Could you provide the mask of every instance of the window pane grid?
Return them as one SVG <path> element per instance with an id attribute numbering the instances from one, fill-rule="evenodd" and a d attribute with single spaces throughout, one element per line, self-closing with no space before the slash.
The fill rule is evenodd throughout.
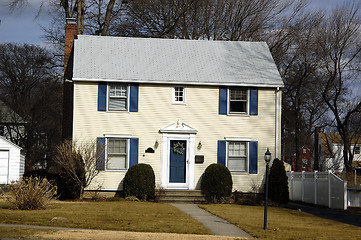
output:
<path id="1" fill-rule="evenodd" d="M 230 92 L 231 92 L 230 97 L 231 100 L 242 101 L 247 101 L 247 95 L 246 90 L 242 89 L 231 89 Z"/>
<path id="2" fill-rule="evenodd" d="M 184 87 L 174 87 L 174 100 L 175 102 L 179 102 L 183 103 L 184 101 Z"/>
<path id="3" fill-rule="evenodd" d="M 110 85 L 110 96 L 112 97 L 116 96 L 114 97 L 127 97 L 127 87 L 123 85 Z"/>

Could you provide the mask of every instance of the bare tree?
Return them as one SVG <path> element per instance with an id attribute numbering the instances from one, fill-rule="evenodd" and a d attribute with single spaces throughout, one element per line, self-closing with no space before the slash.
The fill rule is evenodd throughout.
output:
<path id="1" fill-rule="evenodd" d="M 127 11 L 126 18 L 118 28 L 118 35 L 149 37 L 175 38 L 192 39 L 221 39 L 225 37 L 229 40 L 262 40 L 265 32 L 270 31 L 275 24 L 276 20 L 291 7 L 294 1 L 266 0 L 164 0 L 134 0 L 127 3 L 126 7 Z"/>
<path id="2" fill-rule="evenodd" d="M 77 22 L 78 34 L 88 33 L 99 35 L 108 35 L 110 26 L 115 19 L 119 20 L 120 13 L 122 9 L 122 0 L 53 0 L 49 1 L 45 0 L 40 0 L 39 7 L 38 16 L 46 7 L 50 7 L 49 15 L 53 16 L 53 23 L 60 21 L 62 30 L 66 18 L 76 18 Z M 11 11 L 24 8 L 29 2 L 29 0 L 7 0 Z M 53 27 L 45 28 L 46 32 L 47 33 L 59 33 L 59 27 Z M 55 34 L 57 42 L 61 42 L 58 34 Z M 46 34 L 46 38 L 50 39 L 55 37 L 50 35 Z"/>
<path id="3" fill-rule="evenodd" d="M 99 170 L 97 168 L 97 161 L 104 152 L 104 146 L 97 146 L 95 141 L 78 143 L 74 141 L 66 141 L 57 147 L 57 154 L 55 158 L 56 163 L 61 167 L 65 173 L 67 178 L 71 180 L 74 184 L 75 183 L 79 190 L 79 195 L 82 199 L 83 193 L 85 188 L 89 186 L 95 177 L 99 174 Z"/>
<path id="4" fill-rule="evenodd" d="M 322 98 L 322 96 L 318 89 L 320 84 L 313 74 L 318 68 L 318 58 L 316 44 L 317 37 L 320 26 L 324 19 L 324 13 L 320 11 L 310 11 L 305 8 L 307 2 L 301 1 L 294 5 L 293 11 L 289 12 L 282 20 L 278 22 L 278 27 L 268 34 L 268 43 L 281 75 L 285 84 L 283 91 L 282 136 L 283 145 L 282 150 L 284 157 L 291 157 L 296 153 L 296 170 L 300 168 L 301 164 L 299 153 L 302 146 L 305 145 L 312 149 L 311 138 L 315 125 L 325 124 L 326 120 L 326 113 L 328 109 Z"/>
<path id="5" fill-rule="evenodd" d="M 320 88 L 323 99 L 334 116 L 335 122 L 335 126 L 342 139 L 344 148 L 343 151 L 344 163 L 348 173 L 352 170 L 353 153 L 351 147 L 351 141 L 353 134 L 351 124 L 353 117 L 361 112 L 361 103 L 358 97 L 352 98 L 352 84 L 360 84 L 361 82 L 358 74 L 360 70 L 361 44 L 360 27 L 361 21 L 360 10 L 360 6 L 355 4 L 345 5 L 334 9 L 331 15 L 324 22 L 319 33 L 317 45 L 319 52 L 321 66 L 315 75 L 322 84 Z"/>
<path id="6" fill-rule="evenodd" d="M 51 146 L 59 141 L 61 112 L 61 100 L 62 96 L 60 84 L 61 82 L 52 58 L 52 54 L 46 49 L 32 45 L 0 44 L 0 98 L 11 111 L 7 111 L 6 116 L 1 116 L 12 123 L 8 127 L 11 134 L 10 139 L 17 144 L 24 148 L 26 152 L 26 170 L 30 170 L 36 162 L 45 158 L 51 156 Z"/>

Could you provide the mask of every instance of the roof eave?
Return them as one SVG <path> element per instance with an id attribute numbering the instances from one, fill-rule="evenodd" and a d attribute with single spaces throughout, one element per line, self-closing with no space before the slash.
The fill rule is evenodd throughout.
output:
<path id="1" fill-rule="evenodd" d="M 84 82 L 119 82 L 130 83 L 128 82 L 137 83 L 158 84 L 164 84 L 185 85 L 192 85 L 213 86 L 236 86 L 251 87 L 272 88 L 283 88 L 285 84 L 275 83 L 258 83 L 236 82 L 225 82 L 227 83 L 219 82 L 202 82 L 180 81 L 176 81 L 168 80 L 170 81 L 150 80 L 128 79 L 98 79 L 78 78 L 75 77 L 71 80 L 75 81 Z"/>

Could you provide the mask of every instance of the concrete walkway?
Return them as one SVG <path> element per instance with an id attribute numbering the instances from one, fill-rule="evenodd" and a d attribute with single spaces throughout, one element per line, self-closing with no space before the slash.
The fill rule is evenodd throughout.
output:
<path id="1" fill-rule="evenodd" d="M 195 204 L 189 204 L 173 203 L 171 204 L 200 222 L 209 229 L 216 235 L 230 236 L 248 238 L 253 238 L 249 234 L 232 224 L 200 208 Z"/>

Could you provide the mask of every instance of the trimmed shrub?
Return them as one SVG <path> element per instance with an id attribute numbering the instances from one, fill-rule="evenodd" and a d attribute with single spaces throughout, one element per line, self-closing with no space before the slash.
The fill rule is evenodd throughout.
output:
<path id="1" fill-rule="evenodd" d="M 56 187 L 51 185 L 46 178 L 41 179 L 36 177 L 30 177 L 13 183 L 8 186 L 8 195 L 9 193 L 8 201 L 17 209 L 23 210 L 27 210 L 44 209 L 49 201 L 56 195 Z"/>
<path id="2" fill-rule="evenodd" d="M 274 203 L 282 204 L 286 204 L 289 200 L 288 179 L 283 162 L 278 159 L 275 159 L 270 169 L 269 178 L 269 196 L 270 200 Z"/>
<path id="3" fill-rule="evenodd" d="M 154 172 L 151 166 L 147 164 L 136 164 L 129 168 L 124 178 L 123 186 L 124 196 L 126 197 L 133 196 L 139 199 L 143 200 L 154 199 L 155 193 L 155 177 Z"/>
<path id="4" fill-rule="evenodd" d="M 228 168 L 221 164 L 210 164 L 206 169 L 202 177 L 201 182 L 201 190 L 203 195 L 208 202 L 214 203 L 223 201 L 226 198 L 230 197 L 232 192 L 232 187 L 233 183 L 232 181 L 232 177 Z"/>

